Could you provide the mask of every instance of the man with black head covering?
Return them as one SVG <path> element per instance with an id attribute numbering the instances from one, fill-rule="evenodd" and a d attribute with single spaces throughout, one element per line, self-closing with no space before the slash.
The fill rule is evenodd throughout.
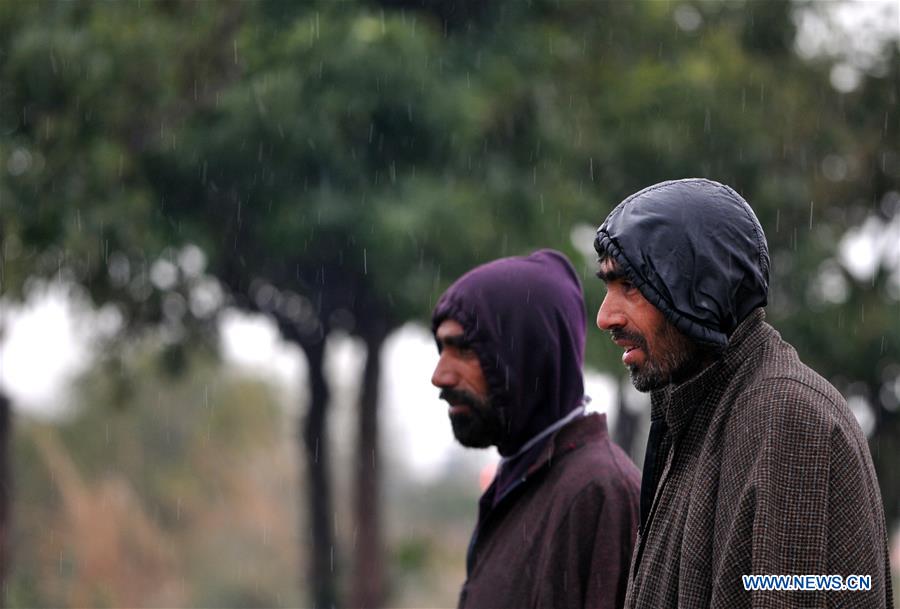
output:
<path id="1" fill-rule="evenodd" d="M 480 500 L 478 521 L 467 554 L 467 580 L 461 591 L 459 606 L 480 608 L 569 607 L 621 608 L 639 510 L 639 472 L 625 454 L 609 440 L 604 414 L 585 415 L 582 370 L 586 322 L 581 285 L 571 263 L 556 251 L 542 250 L 526 257 L 503 258 L 476 268 L 457 280 L 441 297 L 433 313 L 433 329 L 440 356 L 432 381 L 448 404 L 454 434 L 461 444 L 471 447 L 496 446 L 503 458 L 495 479 Z"/>
<path id="2" fill-rule="evenodd" d="M 799 360 L 796 352 L 765 320 L 770 258 L 763 230 L 748 203 L 731 188 L 709 180 L 691 179 L 660 183 L 633 194 L 616 207 L 598 229 L 594 246 L 599 255 L 599 275 L 608 290 L 596 321 L 624 351 L 622 358 L 638 391 L 651 391 L 651 426 L 642 480 L 640 532 L 631 568 L 626 607 L 657 608 L 831 607 L 880 608 L 893 606 L 886 529 L 879 488 L 865 438 L 840 392 Z M 839 575 L 847 586 L 864 591 L 828 591 L 814 588 L 843 585 L 838 579 L 787 578 L 778 583 L 795 587 L 793 591 L 751 590 L 761 582 L 743 579 L 745 575 Z M 857 575 L 871 576 L 868 581 L 849 578 Z"/>

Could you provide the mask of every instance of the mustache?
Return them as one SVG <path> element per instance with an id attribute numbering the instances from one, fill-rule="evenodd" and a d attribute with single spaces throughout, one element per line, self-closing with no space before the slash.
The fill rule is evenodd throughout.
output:
<path id="1" fill-rule="evenodd" d="M 472 394 L 466 391 L 447 388 L 440 390 L 439 398 L 446 401 L 466 405 L 475 408 L 479 408 L 484 405 L 482 401 Z"/>
<path id="2" fill-rule="evenodd" d="M 647 346 L 645 338 L 639 334 L 625 331 L 617 328 L 609 331 L 612 341 L 623 340 L 632 343 L 646 352 L 647 350 Z"/>

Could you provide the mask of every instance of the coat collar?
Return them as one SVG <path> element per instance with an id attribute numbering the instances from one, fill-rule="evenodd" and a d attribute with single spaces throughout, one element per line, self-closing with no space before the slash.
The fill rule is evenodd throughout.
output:
<path id="1" fill-rule="evenodd" d="M 517 458 L 505 464 L 498 470 L 494 479 L 482 497 L 481 502 L 485 503 L 484 508 L 495 506 L 520 484 L 546 467 L 550 466 L 553 461 L 589 442 L 608 437 L 606 414 L 592 413 L 577 418 Z"/>
<path id="2" fill-rule="evenodd" d="M 739 324 L 730 338 L 727 346 L 719 359 L 689 380 L 678 385 L 669 385 L 651 394 L 651 419 L 655 420 L 664 417 L 668 428 L 673 437 L 678 437 L 690 422 L 697 407 L 706 402 L 717 399 L 726 386 L 725 380 L 775 331 L 764 322 L 765 314 L 763 308 L 757 308 L 743 321 Z"/>

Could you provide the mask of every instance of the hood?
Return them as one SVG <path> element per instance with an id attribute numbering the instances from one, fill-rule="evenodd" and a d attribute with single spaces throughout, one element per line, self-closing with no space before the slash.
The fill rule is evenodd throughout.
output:
<path id="1" fill-rule="evenodd" d="M 601 256 L 611 256 L 648 301 L 684 334 L 702 344 L 722 349 L 737 326 L 754 308 L 766 306 L 769 272 L 769 257 L 767 244 L 761 225 L 747 202 L 730 187 L 705 179 L 685 179 L 664 182 L 644 189 L 622 201 L 609 215 L 597 231 L 594 247 Z"/>
<path id="2" fill-rule="evenodd" d="M 582 368 L 586 326 L 585 310 L 580 281 L 572 265 L 564 255 L 552 250 L 541 250 L 528 256 L 499 259 L 475 268 L 458 279 L 439 299 L 432 316 L 433 332 L 447 317 L 462 324 L 466 338 L 477 355 L 489 387 L 493 405 L 502 411 L 507 424 L 506 435 L 497 447 L 501 455 L 508 456 L 515 453 L 525 442 L 581 404 L 583 397 Z"/>

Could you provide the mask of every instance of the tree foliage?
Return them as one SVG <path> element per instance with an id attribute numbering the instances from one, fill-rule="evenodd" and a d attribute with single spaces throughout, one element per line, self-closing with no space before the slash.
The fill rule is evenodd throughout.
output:
<path id="1" fill-rule="evenodd" d="M 900 66 L 894 40 L 881 69 L 864 75 L 857 90 L 841 94 L 828 81 L 836 58 L 803 59 L 794 52 L 795 11 L 815 9 L 783 1 L 711 3 L 396 0 L 301 3 L 7 3 L 0 5 L 0 127 L 0 152 L 6 171 L 0 190 L 3 244 L 0 280 L 6 297 L 20 297 L 30 276 L 61 276 L 86 286 L 97 303 L 116 303 L 129 329 L 160 323 L 180 328 L 186 341 L 195 327 L 210 328 L 209 310 L 190 306 L 197 281 L 154 282 L 152 268 L 159 259 L 173 261 L 186 243 L 200 246 L 228 304 L 272 315 L 287 338 L 303 346 L 314 363 L 324 337 L 335 329 L 358 334 L 376 351 L 389 330 L 410 319 L 425 319 L 440 290 L 477 262 L 545 246 L 561 248 L 583 269 L 590 315 L 601 297 L 580 243 L 572 244 L 573 225 L 597 225 L 621 198 L 651 183 L 676 177 L 706 176 L 732 185 L 752 203 L 767 233 L 774 261 L 770 317 L 810 363 L 849 395 L 866 399 L 875 418 L 873 445 L 890 519 L 898 516 L 900 487 L 886 467 L 900 452 L 898 263 L 885 257 L 870 278 L 854 276 L 838 247 L 847 230 L 875 217 L 886 223 L 896 217 L 900 173 L 897 105 Z M 618 357 L 603 338 L 592 332 L 587 357 L 594 365 L 621 375 Z M 823 297 L 823 284 L 844 286 Z"/>

